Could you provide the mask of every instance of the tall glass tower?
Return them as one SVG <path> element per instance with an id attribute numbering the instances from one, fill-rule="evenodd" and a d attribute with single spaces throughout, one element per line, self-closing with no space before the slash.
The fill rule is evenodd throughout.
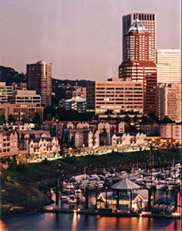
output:
<path id="1" fill-rule="evenodd" d="M 52 64 L 48 64 L 44 61 L 40 61 L 34 64 L 28 64 L 27 67 L 28 88 L 30 90 L 36 90 L 37 94 L 40 94 L 41 96 L 42 101 L 41 102 L 42 106 L 46 106 L 51 105 L 52 84 L 52 76 L 51 78 L 52 72 Z"/>

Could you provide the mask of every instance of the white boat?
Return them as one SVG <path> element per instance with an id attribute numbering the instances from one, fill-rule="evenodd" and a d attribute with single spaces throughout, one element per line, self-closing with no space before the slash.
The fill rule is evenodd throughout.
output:
<path id="1" fill-rule="evenodd" d="M 103 188 L 104 184 L 104 181 L 98 181 L 97 184 L 98 189 Z"/>
<path id="2" fill-rule="evenodd" d="M 166 188 L 167 186 L 165 182 L 157 182 L 156 185 L 155 185 L 157 190 L 162 190 Z"/>
<path id="3" fill-rule="evenodd" d="M 62 202 L 67 202 L 68 200 L 68 196 L 62 195 L 61 194 L 60 198 Z"/>
<path id="4" fill-rule="evenodd" d="M 67 199 L 67 202 L 70 204 L 77 203 L 77 200 L 74 195 L 70 195 Z"/>
<path id="5" fill-rule="evenodd" d="M 168 183 L 167 187 L 168 185 L 168 190 L 170 191 L 176 188 L 177 186 L 178 188 L 180 184 L 175 182 L 172 182 Z"/>
<path id="6" fill-rule="evenodd" d="M 148 190 L 149 189 L 156 186 L 156 185 L 153 181 L 149 180 L 148 180 L 146 181 L 145 182 L 145 186 Z"/>
<path id="7" fill-rule="evenodd" d="M 91 189 L 97 188 L 96 187 L 97 182 L 95 181 L 90 181 L 88 184 L 88 188 Z"/>
<path id="8" fill-rule="evenodd" d="M 71 183 L 64 183 L 63 186 L 62 191 L 68 193 L 73 192 L 75 190 L 75 186 Z"/>

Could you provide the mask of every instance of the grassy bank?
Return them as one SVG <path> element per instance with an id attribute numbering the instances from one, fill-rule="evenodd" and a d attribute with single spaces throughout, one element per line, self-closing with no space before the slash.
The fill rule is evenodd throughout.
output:
<path id="1" fill-rule="evenodd" d="M 64 179 L 69 176 L 79 174 L 83 174 L 85 168 L 87 173 L 102 172 L 104 168 L 107 170 L 114 168 L 118 170 L 129 170 L 135 166 L 146 168 L 150 168 L 150 160 L 153 159 L 153 166 L 167 165 L 172 163 L 173 161 L 178 162 L 180 159 L 180 151 L 176 149 L 171 150 L 152 151 L 152 157 L 151 159 L 149 151 L 136 152 L 128 153 L 114 153 L 99 156 L 93 155 L 82 157 L 68 157 L 63 159 L 52 161 L 43 161 L 42 163 L 36 164 L 20 165 L 18 166 L 15 164 L 8 169 L 2 171 L 1 176 L 1 196 L 2 204 L 9 204 L 23 207 L 28 210 L 39 208 L 51 202 L 50 198 L 49 189 L 56 185 L 57 179 L 59 177 Z"/>

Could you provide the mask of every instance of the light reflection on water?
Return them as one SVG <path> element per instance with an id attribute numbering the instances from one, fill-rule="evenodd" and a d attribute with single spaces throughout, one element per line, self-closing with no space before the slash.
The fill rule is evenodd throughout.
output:
<path id="1" fill-rule="evenodd" d="M 182 220 L 166 219 L 168 218 L 159 219 L 139 217 L 140 218 L 134 217 L 130 218 L 128 217 L 124 218 L 110 217 L 103 217 L 92 215 L 82 215 L 74 213 L 75 214 L 60 214 L 47 213 L 43 214 L 38 214 L 19 216 L 12 217 L 4 221 L 0 221 L 0 231 L 15 230 L 37 230 L 35 231 L 42 230 L 67 230 L 78 231 L 87 230 L 91 231 L 93 230 L 104 231 L 129 230 L 136 231 L 134 230 L 141 231 L 147 231 L 152 230 L 159 231 L 169 231 L 173 230 L 177 231 L 182 230 Z M 182 206 L 182 194 L 178 196 L 178 204 Z M 182 213 L 182 207 L 178 207 L 178 212 Z M 162 196 L 161 194 L 156 196 Z"/>
<path id="2" fill-rule="evenodd" d="M 8 230 L 4 222 L 0 220 L 0 231 L 7 231 Z"/>
<path id="3" fill-rule="evenodd" d="M 176 231 L 181 230 L 181 220 L 163 219 L 152 219 L 139 217 L 127 218 L 107 217 L 103 217 L 92 215 L 87 215 L 67 214 L 53 214 L 47 213 L 49 214 L 39 214 L 16 217 L 11 218 L 4 222 L 0 225 L 2 231 L 11 230 L 37 230 L 35 231 L 42 230 L 70 230 L 74 231 L 87 230 L 111 231 L 110 230 L 114 231 L 119 230 L 135 230 L 139 231 L 152 230 L 158 230 L 162 231 L 176 230 Z"/>

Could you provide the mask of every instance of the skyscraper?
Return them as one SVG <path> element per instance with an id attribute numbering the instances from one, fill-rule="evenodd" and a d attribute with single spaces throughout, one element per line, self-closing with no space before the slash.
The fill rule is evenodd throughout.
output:
<path id="1" fill-rule="evenodd" d="M 46 62 L 44 61 L 40 61 L 34 64 L 28 64 L 27 67 L 28 88 L 30 90 L 36 90 L 37 94 L 40 94 L 42 99 L 41 104 L 42 102 L 42 106 L 46 106 L 51 105 L 52 84 L 52 76 L 51 78 L 52 70 L 52 64 L 46 64 Z"/>
<path id="2" fill-rule="evenodd" d="M 119 68 L 119 78 L 123 78 L 121 79 L 126 80 L 141 82 L 143 83 L 144 99 L 144 111 L 143 109 L 144 114 L 148 114 L 150 112 L 155 112 L 155 92 L 157 81 L 157 71 L 156 64 L 152 60 L 152 52 L 151 35 L 142 24 L 139 19 L 136 19 L 130 28 L 129 27 L 128 33 L 124 34 L 123 39 L 124 48 L 123 49 L 123 61 Z"/>
<path id="3" fill-rule="evenodd" d="M 132 13 L 124 16 L 123 17 L 123 26 L 122 30 L 123 34 L 123 38 L 124 37 L 126 33 L 127 34 L 129 29 L 136 19 L 139 19 L 140 21 L 148 32 L 150 33 L 151 39 L 152 60 L 155 64 L 156 57 L 155 53 L 156 35 L 156 16 L 155 14 L 137 13 Z M 124 39 L 123 40 L 123 55 L 124 57 L 126 47 L 124 44 Z M 123 60 L 124 62 L 124 59 Z"/>
<path id="4" fill-rule="evenodd" d="M 180 58 L 181 60 L 181 54 L 180 49 L 157 49 L 156 56 L 157 71 L 158 73 L 157 78 L 157 82 L 160 83 L 181 83 L 181 63 Z"/>
<path id="5" fill-rule="evenodd" d="M 173 120 L 177 122 L 181 122 L 182 110 L 181 100 L 182 96 L 181 93 L 182 95 L 181 89 L 182 91 L 181 84 L 177 83 L 168 84 L 164 84 L 160 83 L 162 84 L 157 84 L 156 96 L 156 116 L 160 119 L 166 118 L 164 117 L 167 116 L 172 120 Z"/>
<path id="6" fill-rule="evenodd" d="M 152 59 L 152 53 L 151 36 L 150 34 L 143 25 L 138 19 L 136 19 L 126 34 L 123 35 L 123 62 L 132 60 L 151 61 Z"/>

